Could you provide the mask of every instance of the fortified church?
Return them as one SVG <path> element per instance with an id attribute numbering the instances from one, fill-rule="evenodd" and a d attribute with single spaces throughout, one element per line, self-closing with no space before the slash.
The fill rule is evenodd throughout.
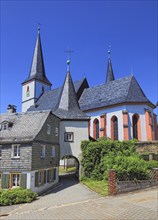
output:
<path id="1" fill-rule="evenodd" d="M 158 140 L 157 125 L 157 120 L 153 110 L 156 106 L 146 97 L 140 86 L 134 76 L 129 76 L 119 79 L 115 79 L 109 51 L 106 77 L 106 81 L 101 85 L 90 87 L 86 78 L 73 82 L 70 71 L 70 60 L 67 61 L 67 71 L 63 85 L 55 89 L 51 89 L 52 84 L 47 77 L 45 72 L 40 35 L 40 30 L 38 30 L 37 38 L 31 67 L 29 75 L 22 83 L 22 112 L 17 114 L 14 105 L 8 105 L 8 112 L 0 116 L 0 188 L 12 188 L 17 187 L 30 188 L 34 191 L 40 193 L 44 191 L 58 183 L 59 163 L 60 159 L 66 156 L 73 156 L 77 162 L 77 168 L 79 171 L 79 163 L 81 155 L 80 145 L 82 140 L 95 140 L 101 137 L 106 137 L 115 140 L 126 140 L 137 139 L 140 141 L 147 141 Z"/>

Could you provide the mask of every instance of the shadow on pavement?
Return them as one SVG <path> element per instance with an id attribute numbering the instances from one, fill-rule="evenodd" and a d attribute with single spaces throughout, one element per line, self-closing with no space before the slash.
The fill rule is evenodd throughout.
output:
<path id="1" fill-rule="evenodd" d="M 78 178 L 76 177 L 75 173 L 65 173 L 61 175 L 59 175 L 59 183 L 56 185 L 57 186 L 49 190 L 40 196 L 42 196 L 50 194 L 56 193 L 65 189 L 74 185 L 78 184 L 79 182 Z"/>

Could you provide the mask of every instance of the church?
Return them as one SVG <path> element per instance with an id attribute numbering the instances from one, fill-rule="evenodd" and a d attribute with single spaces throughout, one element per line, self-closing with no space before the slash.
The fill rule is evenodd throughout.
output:
<path id="1" fill-rule="evenodd" d="M 156 115 L 152 111 L 156 107 L 145 95 L 137 81 L 132 75 L 118 79 L 115 79 L 109 50 L 108 57 L 106 79 L 103 84 L 92 87 L 90 87 L 86 78 L 73 82 L 70 71 L 70 60 L 67 60 L 67 72 L 62 86 L 55 89 L 51 89 L 52 84 L 46 76 L 39 29 L 38 33 L 31 67 L 29 75 L 22 83 L 22 112 L 18 113 L 13 105 L 8 105 L 8 112 L 0 116 L 0 188 L 9 188 L 20 187 L 31 189 L 37 193 L 41 193 L 46 190 L 55 186 L 59 180 L 59 161 L 64 158 L 74 158 L 76 169 L 80 173 L 81 148 L 80 147 L 82 140 L 96 140 L 101 137 L 109 138 L 113 140 L 129 140 L 136 139 L 139 141 L 149 141 L 158 140 L 157 121 Z"/>
<path id="2" fill-rule="evenodd" d="M 108 60 L 106 78 L 105 83 L 90 88 L 86 78 L 73 82 L 72 81 L 69 67 L 70 63 L 69 59 L 67 62 L 68 69 L 66 78 L 64 83 L 65 87 L 56 88 L 51 90 L 51 83 L 48 79 L 45 72 L 42 50 L 40 35 L 40 31 L 39 29 L 37 38 L 30 72 L 28 77 L 22 84 L 22 112 L 31 111 L 37 111 L 50 110 L 62 119 L 66 117 L 78 118 L 78 114 L 86 118 L 85 115 L 89 116 L 88 127 L 88 135 L 94 139 L 101 137 L 106 137 L 115 140 L 127 140 L 136 139 L 140 141 L 150 141 L 158 139 L 157 128 L 157 121 L 156 114 L 153 113 L 153 109 L 156 107 L 145 95 L 135 77 L 132 75 L 118 79 L 115 79 L 110 56 L 110 51 L 108 51 Z"/>

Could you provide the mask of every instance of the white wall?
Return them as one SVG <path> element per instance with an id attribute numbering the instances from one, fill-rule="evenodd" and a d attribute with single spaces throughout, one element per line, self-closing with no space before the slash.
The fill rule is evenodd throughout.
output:
<path id="1" fill-rule="evenodd" d="M 33 80 L 33 81 L 27 83 L 22 86 L 22 112 L 26 112 L 28 108 L 32 105 L 34 105 L 35 102 L 39 97 L 42 93 L 42 87 L 44 87 L 44 91 L 47 91 L 51 89 L 51 87 L 44 83 Z M 29 86 L 29 95 L 27 92 L 27 86 Z"/>
<path id="2" fill-rule="evenodd" d="M 81 149 L 80 147 L 81 145 L 81 141 L 84 140 L 88 140 L 88 121 L 61 121 L 60 124 L 60 158 L 61 158 L 66 155 L 72 155 L 76 157 L 76 158 L 80 158 L 79 157 L 81 153 Z M 64 137 L 65 132 L 73 132 L 74 134 L 74 141 L 72 142 L 65 142 Z"/>
<path id="3" fill-rule="evenodd" d="M 110 108 L 105 108 L 101 110 L 97 111 L 92 111 L 86 112 L 87 115 L 91 117 L 90 130 L 90 134 L 93 138 L 93 122 L 96 117 L 99 121 L 100 123 L 100 115 L 105 114 L 106 112 L 106 116 L 107 128 L 106 126 L 107 132 L 107 137 L 110 137 L 111 139 L 111 119 L 114 114 L 117 118 L 118 116 L 119 134 L 118 133 L 119 140 L 124 140 L 123 125 L 123 117 L 122 112 L 123 110 L 127 110 L 129 114 L 129 128 L 130 126 L 129 133 L 129 138 L 132 139 L 133 139 L 132 134 L 132 116 L 136 113 L 140 115 L 141 125 L 142 141 L 148 140 L 146 138 L 146 130 L 145 117 L 145 113 L 144 109 L 148 109 L 152 111 L 152 110 L 149 106 L 145 105 L 121 105 L 119 106 L 118 106 Z"/>

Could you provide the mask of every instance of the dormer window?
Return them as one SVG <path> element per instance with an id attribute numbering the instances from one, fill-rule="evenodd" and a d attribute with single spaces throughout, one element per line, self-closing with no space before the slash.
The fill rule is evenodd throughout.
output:
<path id="1" fill-rule="evenodd" d="M 1 130 L 7 130 L 14 125 L 12 124 L 14 123 L 7 121 L 3 121 L 1 124 Z"/>

